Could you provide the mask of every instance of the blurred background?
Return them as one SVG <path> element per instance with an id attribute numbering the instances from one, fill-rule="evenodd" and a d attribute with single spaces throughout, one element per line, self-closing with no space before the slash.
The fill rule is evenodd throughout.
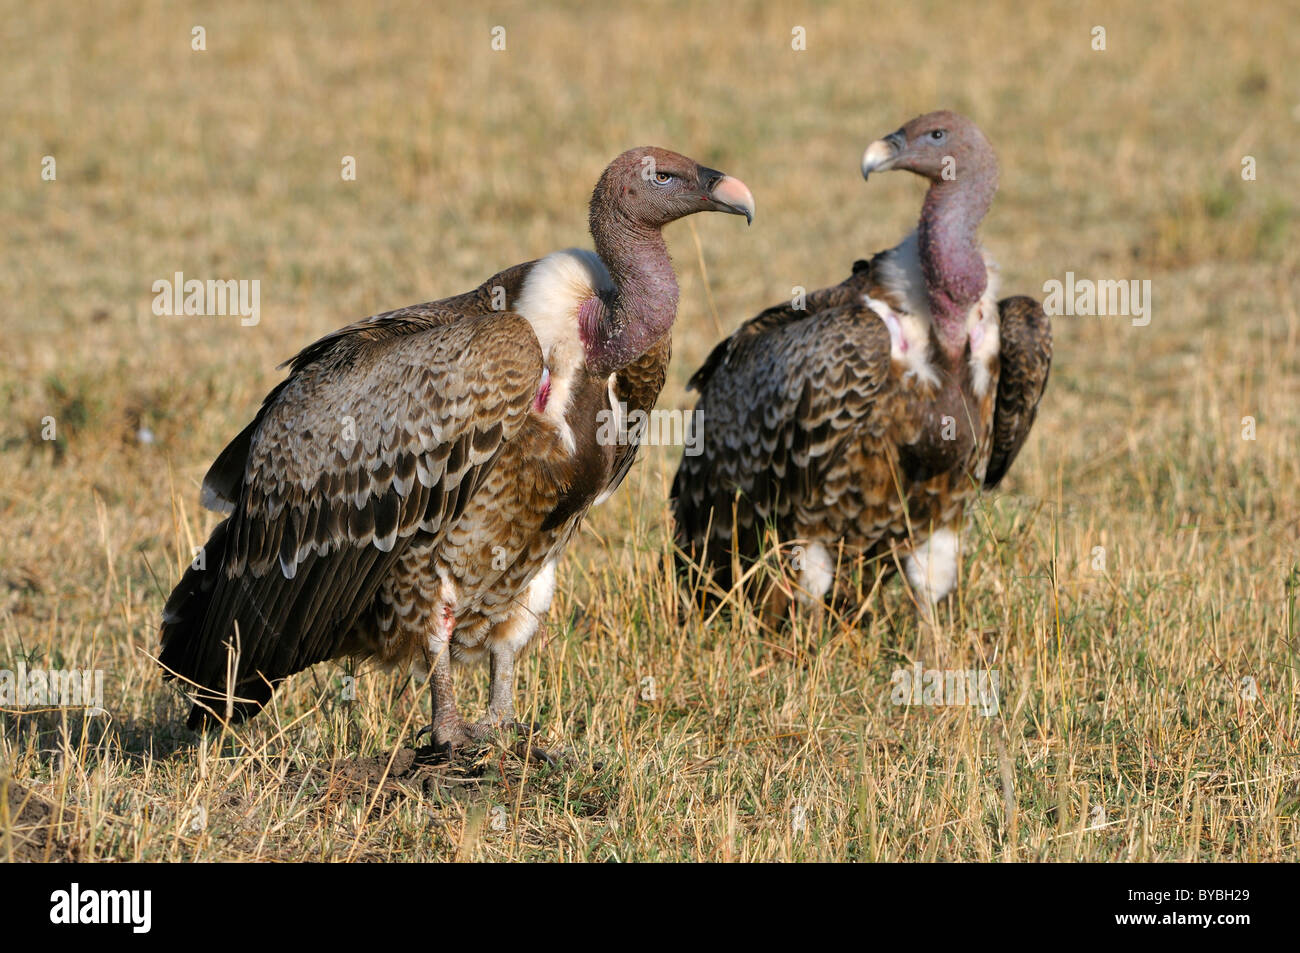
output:
<path id="1" fill-rule="evenodd" d="M 1247 668 L 1294 708 L 1290 610 L 1300 511 L 1299 245 L 1300 9 L 1293 3 L 855 3 L 492 4 L 491 12 L 438 3 L 0 3 L 0 331 L 0 645 L 5 656 L 108 669 L 119 730 L 150 737 L 182 708 L 148 661 L 164 596 L 216 517 L 197 509 L 198 481 L 282 374 L 275 366 L 321 334 L 369 314 L 466 290 L 503 267 L 573 245 L 589 246 L 585 202 L 607 160 L 633 145 L 662 144 L 743 179 L 757 198 L 756 222 L 700 215 L 668 230 L 682 291 L 672 371 L 660 407 L 691 407 L 683 383 L 720 337 L 764 307 L 843 279 L 854 260 L 894 245 L 915 225 L 924 184 L 902 173 L 862 181 L 858 162 L 864 145 L 924 111 L 948 107 L 972 116 L 999 151 L 1002 184 L 981 236 L 1002 269 L 1004 292 L 1042 296 L 1045 280 L 1076 277 L 1151 280 L 1151 324 L 1135 328 L 1126 317 L 1058 317 L 1053 372 L 1035 431 L 1004 488 L 977 519 L 970 623 L 957 622 L 955 639 L 998 639 L 1024 730 L 1064 742 L 1097 794 L 1116 782 L 1090 747 L 1130 731 L 1127 743 L 1176 760 L 1199 743 L 1167 737 L 1168 694 L 1228 713 L 1234 683 Z M 542 692 L 597 725 L 604 690 L 635 714 L 641 669 L 656 664 L 687 727 L 720 697 L 752 692 L 761 656 L 700 663 L 669 619 L 627 583 L 662 580 L 667 488 L 680 451 L 648 447 L 616 502 L 597 511 L 567 560 L 548 671 L 573 648 L 594 654 Z M 886 691 L 896 631 L 852 635 L 824 699 L 855 738 L 892 733 Z M 237 317 L 155 316 L 152 283 L 180 271 L 187 277 L 260 280 L 260 323 L 244 328 Z M 810 673 L 790 665 L 752 706 L 798 720 Z M 7 741 L 14 770 L 55 783 L 38 749 Z M 1202 758 L 1233 778 L 1264 770 L 1229 749 L 1212 748 Z M 973 812 L 963 850 L 997 851 Z M 1255 741 L 1265 750 L 1293 741 L 1293 724 L 1276 724 Z M 1276 816 L 1258 857 L 1295 843 Z M 1098 719 L 1082 740 L 1042 726 L 1085 722 Z M 1124 699 L 1122 719 L 1094 696 L 1100 684 Z M 644 730 L 664 733 L 663 712 L 652 712 Z M 355 157 L 355 181 L 341 177 L 344 156 Z"/>

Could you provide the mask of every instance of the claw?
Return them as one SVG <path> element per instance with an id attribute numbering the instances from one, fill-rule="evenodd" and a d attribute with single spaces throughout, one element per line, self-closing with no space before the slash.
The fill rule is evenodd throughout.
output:
<path id="1" fill-rule="evenodd" d="M 559 758 L 544 748 L 529 744 L 525 741 L 521 741 L 516 745 L 515 754 L 525 761 L 531 760 L 543 762 L 550 767 L 557 767 L 560 763 Z"/>

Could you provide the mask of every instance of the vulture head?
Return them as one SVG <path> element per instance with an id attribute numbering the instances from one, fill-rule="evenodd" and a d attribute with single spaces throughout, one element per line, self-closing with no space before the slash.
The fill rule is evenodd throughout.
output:
<path id="1" fill-rule="evenodd" d="M 978 225 L 990 207 L 998 182 L 997 160 L 989 141 L 972 121 L 952 111 L 936 111 L 913 119 L 894 132 L 868 145 L 862 159 L 862 174 L 899 169 L 909 171 L 930 181 L 917 230 L 920 263 L 930 315 L 935 319 L 940 342 L 949 359 L 957 361 L 967 345 L 967 315 L 986 290 L 988 278 L 985 262 L 976 235 Z"/>
<path id="2" fill-rule="evenodd" d="M 592 195 L 588 220 L 598 255 L 608 269 L 614 288 L 607 307 L 587 309 L 581 332 L 589 371 L 601 377 L 631 364 L 664 338 L 675 320 L 679 290 L 661 230 L 665 225 L 696 212 L 712 211 L 743 215 L 752 222 L 754 198 L 743 182 L 672 151 L 654 147 L 643 147 L 627 151 L 612 161 L 601 176 Z"/>
<path id="3" fill-rule="evenodd" d="M 615 208 L 635 224 L 650 228 L 660 228 L 680 218 L 700 211 L 714 211 L 743 215 L 751 223 L 754 212 L 754 199 L 748 188 L 741 181 L 677 153 L 657 147 L 641 147 L 624 152 L 609 165 L 599 180 L 592 198 L 591 213 L 593 220 Z"/>
<path id="4" fill-rule="evenodd" d="M 954 182 L 991 177 L 996 184 L 997 163 L 994 152 L 986 137 L 971 120 L 954 112 L 943 110 L 925 114 L 910 121 L 894 132 L 870 144 L 863 155 L 862 170 L 865 179 L 873 172 L 895 170 L 910 171 L 934 183 Z"/>

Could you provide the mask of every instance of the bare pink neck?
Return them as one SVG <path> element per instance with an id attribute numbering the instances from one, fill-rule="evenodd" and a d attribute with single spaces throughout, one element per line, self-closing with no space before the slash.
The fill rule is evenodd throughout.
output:
<path id="1" fill-rule="evenodd" d="M 608 268 L 615 290 L 606 308 L 595 309 L 581 331 L 589 370 L 598 375 L 604 375 L 632 364 L 669 332 L 675 319 L 678 300 L 678 285 L 660 228 L 634 223 L 617 213 L 599 214 L 593 201 L 591 228 L 597 253 Z"/>
<path id="2" fill-rule="evenodd" d="M 949 357 L 958 359 L 966 347 L 966 317 L 987 287 L 987 272 L 976 234 L 978 226 L 990 206 L 997 184 L 996 170 L 977 170 L 959 182 L 939 181 L 932 184 L 926 196 L 918 229 L 919 255 L 929 305 L 939 339 Z"/>

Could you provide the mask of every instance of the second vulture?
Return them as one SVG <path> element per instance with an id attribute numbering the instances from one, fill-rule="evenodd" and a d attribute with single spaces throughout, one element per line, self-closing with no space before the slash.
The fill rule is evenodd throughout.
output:
<path id="1" fill-rule="evenodd" d="M 434 743 L 452 748 L 512 722 L 514 659 L 535 634 L 554 591 L 556 561 L 591 505 L 618 487 L 637 451 L 635 439 L 615 445 L 598 439 L 598 417 L 651 408 L 664 382 L 679 291 L 661 232 L 665 224 L 699 211 L 753 215 L 753 198 L 742 182 L 670 151 L 648 147 L 628 151 L 609 164 L 594 190 L 588 215 L 596 253 L 571 248 L 500 272 L 467 294 L 380 314 L 331 333 L 296 355 L 287 379 L 270 392 L 254 420 L 222 451 L 202 482 L 202 504 L 227 514 L 167 601 L 161 629 L 161 666 L 191 684 L 193 728 L 213 719 L 242 720 L 263 707 L 283 679 L 319 661 L 346 656 L 374 659 L 385 666 L 410 663 L 431 674 Z M 481 722 L 465 721 L 455 702 L 451 663 L 487 658 L 491 666 L 490 706 Z"/>
<path id="2" fill-rule="evenodd" d="M 672 488 L 676 538 L 686 588 L 715 595 L 761 577 L 752 564 L 774 545 L 785 557 L 778 581 L 756 593 L 770 613 L 783 614 L 791 597 L 816 605 L 833 591 L 851 601 L 845 569 L 856 564 L 886 574 L 900 561 L 924 619 L 956 585 L 960 529 L 967 504 L 983 489 L 998 485 L 1026 439 L 1046 384 L 1051 356 L 1050 325 L 1039 302 L 1027 297 L 998 298 L 997 269 L 981 250 L 975 234 L 998 186 L 994 149 L 972 121 L 951 111 L 923 114 L 866 149 L 862 173 L 907 170 L 930 181 L 918 227 L 899 246 L 856 264 L 844 282 L 758 314 L 717 346 L 689 383 L 701 393 L 696 415 L 703 442 L 700 455 L 684 456 Z"/>

